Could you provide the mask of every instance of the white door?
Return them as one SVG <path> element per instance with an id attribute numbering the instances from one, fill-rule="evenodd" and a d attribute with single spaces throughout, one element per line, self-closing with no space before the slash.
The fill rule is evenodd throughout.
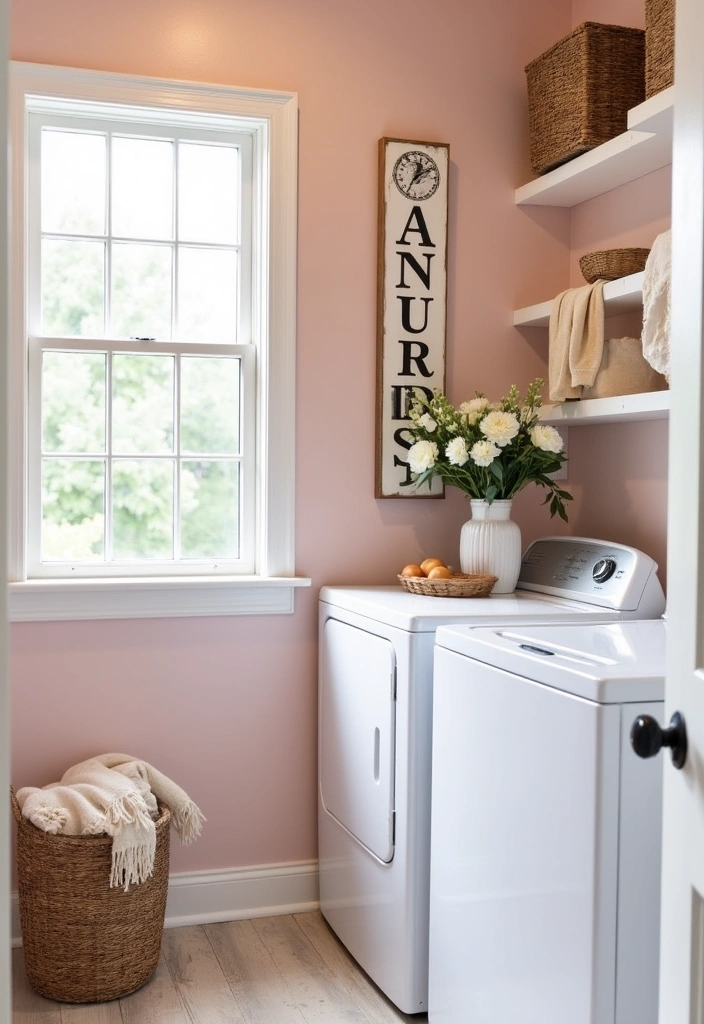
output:
<path id="1" fill-rule="evenodd" d="M 660 1024 L 701 1024 L 704 1020 L 704 563 L 704 431 L 702 427 L 704 377 L 703 348 L 704 162 L 704 61 L 701 54 L 704 37 L 704 5 L 701 0 L 677 0 L 675 132 L 673 160 L 673 228 L 672 341 L 668 545 L 668 658 L 665 720 L 678 710 L 685 718 L 689 746 L 683 770 L 674 769 L 667 750 L 665 766 L 660 998 Z"/>
<path id="2" fill-rule="evenodd" d="M 323 807 L 368 850 L 386 864 L 394 858 L 393 821 L 394 807 L 395 697 L 396 658 L 394 644 L 388 639 L 331 617 L 325 621 L 320 644 L 320 790 Z"/>

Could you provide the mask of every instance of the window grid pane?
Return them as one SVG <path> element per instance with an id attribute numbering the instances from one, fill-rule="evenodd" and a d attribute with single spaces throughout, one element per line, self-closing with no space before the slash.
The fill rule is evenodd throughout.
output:
<path id="1" fill-rule="evenodd" d="M 102 336 L 104 332 L 105 308 L 105 243 L 100 241 L 46 237 L 42 241 L 41 252 L 42 328 L 44 335 L 60 337 L 77 337 Z M 76 287 L 76 281 L 81 283 L 80 293 Z"/>
<path id="2" fill-rule="evenodd" d="M 44 128 L 41 134 L 41 226 L 43 232 L 61 234 L 104 235 L 106 216 L 106 135 L 100 134 Z"/>
<path id="3" fill-rule="evenodd" d="M 76 164 L 71 155 L 84 150 L 94 155 L 81 166 L 82 186 L 71 190 L 44 175 L 41 160 L 37 160 L 39 188 L 29 192 L 40 201 L 30 236 L 35 239 L 30 260 L 32 345 L 39 342 L 35 389 L 30 396 L 32 462 L 30 503 L 32 564 L 69 562 L 78 570 L 129 561 L 206 563 L 241 559 L 241 517 L 244 456 L 251 442 L 242 434 L 242 356 L 224 355 L 238 338 L 240 250 L 242 228 L 240 144 L 179 139 L 179 127 L 171 140 L 131 137 L 104 120 L 105 130 L 81 129 L 77 113 L 69 128 L 55 127 L 61 116 L 53 114 L 51 127 L 36 126 L 40 137 L 54 135 L 46 144 L 47 171 Z M 171 193 L 163 175 L 142 207 L 160 221 L 146 228 L 127 198 L 139 151 L 181 152 L 184 180 L 179 182 L 176 159 L 171 169 Z M 121 375 L 119 357 L 134 359 L 133 339 L 157 339 L 153 348 L 178 368 L 160 390 L 123 393 L 136 382 Z M 181 345 L 222 346 L 222 354 L 184 356 Z M 182 421 L 179 414 L 181 372 L 185 360 L 188 389 Z M 251 240 L 248 209 L 244 211 L 244 243 L 248 254 Z M 230 188 L 219 206 L 210 200 L 219 186 Z M 254 360 L 247 354 L 248 390 L 254 384 Z M 244 144 L 246 175 L 251 175 L 249 141 Z M 249 301 L 245 298 L 245 337 L 249 340 Z M 171 342 L 179 316 L 177 295 L 182 306 L 177 341 Z M 47 399 L 32 413 L 32 403 L 39 394 Z M 199 194 L 199 180 L 211 183 L 207 194 Z M 243 532 L 249 552 L 252 526 Z M 69 378 L 69 394 L 56 396 Z M 161 188 L 164 202 L 155 210 Z M 142 173 L 143 191 L 151 186 Z M 39 330 L 48 343 L 43 352 Z M 48 157 L 55 141 L 53 165 Z M 71 337 L 76 348 L 65 351 Z"/>
<path id="4" fill-rule="evenodd" d="M 183 558 L 236 558 L 239 554 L 239 463 L 221 460 L 181 460 L 181 514 L 180 519 L 181 553 Z"/>
<path id="5" fill-rule="evenodd" d="M 176 337 L 182 341 L 197 341 L 211 343 L 236 343 L 237 339 L 238 278 L 238 254 L 234 250 L 189 246 L 183 245 L 178 248 L 177 297 L 177 320 Z"/>
<path id="6" fill-rule="evenodd" d="M 239 150 L 234 146 L 181 142 L 178 166 L 174 167 L 172 141 L 130 138 L 114 133 L 73 132 L 44 131 L 48 163 L 42 166 L 42 263 L 41 286 L 42 332 L 49 336 L 104 337 L 106 313 L 109 309 L 108 334 L 113 337 L 148 337 L 167 342 L 172 334 L 172 320 L 177 314 L 177 335 L 180 341 L 236 343 L 239 302 L 241 194 Z M 83 187 L 71 186 L 68 165 L 73 154 L 88 154 L 75 178 Z M 105 221 L 105 184 L 110 198 L 107 227 Z M 107 243 L 94 241 L 85 237 L 90 234 L 102 235 Z M 174 294 L 178 298 L 176 310 L 172 309 Z M 174 226 L 174 206 L 179 208 Z"/>
<path id="7" fill-rule="evenodd" d="M 114 560 L 167 560 L 173 558 L 174 466 L 172 459 L 116 459 L 112 459 L 112 548 Z"/>
<path id="8" fill-rule="evenodd" d="M 116 350 L 109 353 L 45 350 L 42 356 L 42 375 L 53 376 L 52 394 L 64 394 L 63 406 L 53 406 L 54 418 L 71 424 L 65 435 L 55 422 L 46 427 L 42 455 L 42 512 L 41 557 L 44 562 L 72 562 L 80 564 L 227 559 L 239 559 L 241 552 L 240 512 L 242 462 L 240 420 L 242 374 L 239 356 L 129 352 Z M 107 423 L 107 456 L 97 459 L 91 448 L 105 449 Z M 83 446 L 90 457 L 74 457 Z M 72 452 L 72 458 L 56 457 L 64 450 Z"/>
<path id="9" fill-rule="evenodd" d="M 66 561 L 93 562 L 104 559 L 105 535 L 105 460 L 71 459 L 58 459 L 44 458 L 42 462 L 41 540 L 42 558 L 46 561 Z"/>
<path id="10" fill-rule="evenodd" d="M 239 152 L 233 147 L 228 147 L 186 142 L 179 144 L 178 203 L 179 237 L 184 242 L 235 245 L 239 244 Z"/>
<path id="11" fill-rule="evenodd" d="M 116 237 L 139 239 L 173 240 L 174 200 L 174 145 L 172 141 L 125 137 L 113 135 L 111 149 L 111 231 Z"/>
<path id="12" fill-rule="evenodd" d="M 112 359 L 112 451 L 114 455 L 137 454 L 159 454 L 172 453 L 174 448 L 174 356 L 161 354 L 115 353 Z"/>
<path id="13" fill-rule="evenodd" d="M 173 246 L 150 243 L 134 243 L 115 241 L 110 246 L 111 262 L 110 335 L 114 337 L 132 338 L 147 337 L 167 342 L 171 336 L 172 304 Z"/>
<path id="14" fill-rule="evenodd" d="M 106 353 L 51 351 L 44 351 L 42 358 L 42 453 L 104 454 L 106 449 Z"/>

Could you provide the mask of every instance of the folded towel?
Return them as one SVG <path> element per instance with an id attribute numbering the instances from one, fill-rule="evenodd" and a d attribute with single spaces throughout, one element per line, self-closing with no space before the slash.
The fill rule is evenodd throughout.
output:
<path id="1" fill-rule="evenodd" d="M 182 789 L 151 765 L 124 754 L 112 753 L 93 757 L 68 769 L 59 782 L 42 788 L 25 787 L 17 791 L 16 798 L 24 816 L 40 829 L 55 834 L 106 834 L 112 837 L 112 850 L 110 887 L 144 882 L 153 873 L 156 838 L 154 819 L 158 814 L 157 801 L 169 807 L 176 833 L 184 844 L 190 843 L 200 834 L 204 818 L 201 811 Z"/>
<path id="2" fill-rule="evenodd" d="M 552 401 L 562 401 L 581 397 L 583 387 L 592 387 L 601 363 L 604 339 L 603 279 L 576 289 L 568 289 L 557 295 L 552 304 L 549 326 L 549 396 Z"/>
<path id="3" fill-rule="evenodd" d="M 652 367 L 669 380 L 670 360 L 670 311 L 671 307 L 670 294 L 671 268 L 671 230 L 667 230 L 656 237 L 646 262 L 643 283 L 643 325 L 641 334 L 643 354 Z"/>

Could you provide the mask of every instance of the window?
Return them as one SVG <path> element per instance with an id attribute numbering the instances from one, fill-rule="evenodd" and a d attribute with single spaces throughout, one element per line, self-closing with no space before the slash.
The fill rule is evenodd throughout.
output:
<path id="1" fill-rule="evenodd" d="M 15 223 L 12 434 L 17 476 L 13 517 L 12 618 L 110 617 L 120 615 L 211 614 L 292 610 L 293 586 L 310 582 L 293 576 L 293 371 L 295 307 L 295 98 L 281 94 L 262 94 L 13 64 L 13 209 L 27 211 Z"/>

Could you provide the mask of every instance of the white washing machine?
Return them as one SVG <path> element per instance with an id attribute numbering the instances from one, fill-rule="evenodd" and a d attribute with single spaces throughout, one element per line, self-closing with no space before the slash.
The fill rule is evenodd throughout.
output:
<path id="1" fill-rule="evenodd" d="M 643 762 L 634 754 L 629 736 L 635 718 L 646 713 L 662 724 L 665 663 L 665 622 L 653 621 L 481 629 L 449 626 L 438 629 L 435 650 L 431 859 L 429 1021 L 437 1024 L 658 1024 L 658 990 L 662 760 Z"/>
<path id="2" fill-rule="evenodd" d="M 433 646 L 438 625 L 450 623 L 480 624 L 615 621 L 625 617 L 660 617 L 665 603 L 652 558 L 632 548 L 585 538 L 547 538 L 534 542 L 525 553 L 515 594 L 477 599 L 434 598 L 408 594 L 399 587 L 322 587 L 319 610 L 319 851 L 321 911 L 337 935 L 376 984 L 403 1011 L 413 1013 L 427 1009 Z"/>

